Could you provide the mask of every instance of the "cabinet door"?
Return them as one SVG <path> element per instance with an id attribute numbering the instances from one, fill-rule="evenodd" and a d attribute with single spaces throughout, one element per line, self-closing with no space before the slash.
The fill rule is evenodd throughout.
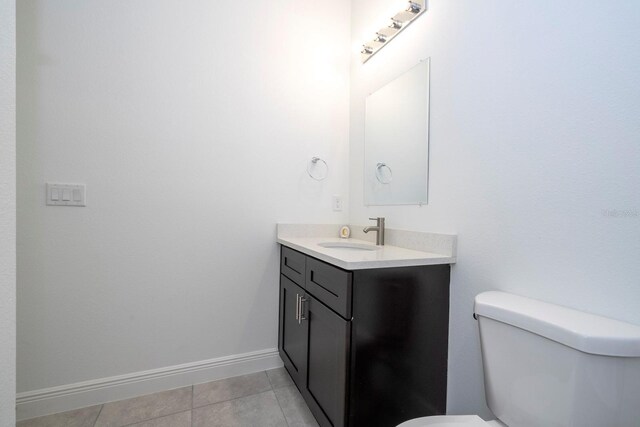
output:
<path id="1" fill-rule="evenodd" d="M 304 293 L 303 289 L 298 286 L 284 275 L 281 275 L 280 284 L 279 341 L 279 352 L 286 368 L 293 379 L 301 390 L 306 384 L 307 350 L 307 324 L 299 319 L 299 309 L 300 299 Z"/>
<path id="2" fill-rule="evenodd" d="M 348 369 L 351 323 L 338 315 L 310 295 L 306 293 L 303 308 L 303 323 L 308 322 L 308 338 L 307 381 L 303 394 L 312 412 L 321 426 L 342 427 L 346 425 L 347 403 L 347 389 Z"/>

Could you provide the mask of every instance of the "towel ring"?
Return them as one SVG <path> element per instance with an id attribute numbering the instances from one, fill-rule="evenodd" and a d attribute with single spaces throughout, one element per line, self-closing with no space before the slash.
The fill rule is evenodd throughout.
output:
<path id="1" fill-rule="evenodd" d="M 328 166 L 326 162 L 322 159 L 318 157 L 314 156 L 310 161 L 307 166 L 307 172 L 312 179 L 319 181 L 326 179 L 328 172 Z"/>
<path id="2" fill-rule="evenodd" d="M 378 162 L 376 167 L 375 176 L 378 181 L 383 184 L 388 184 L 392 181 L 393 173 L 390 167 L 386 163 Z"/>

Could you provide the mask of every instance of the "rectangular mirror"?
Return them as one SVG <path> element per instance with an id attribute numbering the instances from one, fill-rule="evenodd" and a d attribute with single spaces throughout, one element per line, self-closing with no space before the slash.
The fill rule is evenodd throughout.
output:
<path id="1" fill-rule="evenodd" d="M 395 205 L 426 204 L 428 187 L 429 119 L 429 76 L 430 60 L 426 59 L 367 97 L 366 102 L 365 133 L 364 195 L 365 205 Z"/>

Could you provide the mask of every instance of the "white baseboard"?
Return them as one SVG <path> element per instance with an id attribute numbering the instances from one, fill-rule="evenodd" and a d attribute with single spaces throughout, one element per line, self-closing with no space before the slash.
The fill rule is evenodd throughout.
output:
<path id="1" fill-rule="evenodd" d="M 129 398 L 215 380 L 281 367 L 283 364 L 276 349 L 267 349 L 258 351 L 179 365 L 99 379 L 21 393 L 17 395 L 16 404 L 17 420 L 23 420 L 85 407 Z"/>

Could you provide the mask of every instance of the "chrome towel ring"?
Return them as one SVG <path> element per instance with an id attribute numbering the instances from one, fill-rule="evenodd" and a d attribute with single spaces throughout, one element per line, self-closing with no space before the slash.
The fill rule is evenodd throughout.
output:
<path id="1" fill-rule="evenodd" d="M 307 172 L 310 177 L 315 180 L 321 181 L 327 178 L 328 172 L 328 167 L 327 162 L 320 158 L 321 157 L 314 156 L 310 161 L 307 166 Z"/>

